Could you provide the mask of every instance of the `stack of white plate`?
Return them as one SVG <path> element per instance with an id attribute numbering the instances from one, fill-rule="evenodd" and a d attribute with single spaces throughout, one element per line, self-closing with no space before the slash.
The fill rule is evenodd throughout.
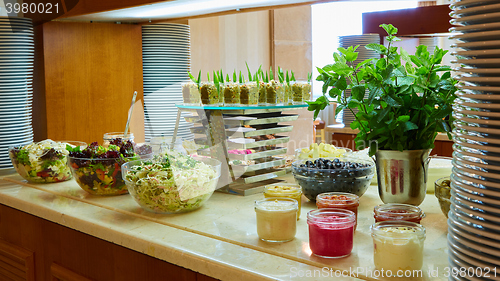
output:
<path id="1" fill-rule="evenodd" d="M 437 38 L 435 37 L 423 37 L 419 38 L 419 44 L 427 46 L 427 50 L 428 50 L 430 54 L 433 54 L 435 49 L 437 45 Z"/>
<path id="2" fill-rule="evenodd" d="M 448 244 L 450 265 L 456 267 L 471 268 L 475 269 L 475 274 L 459 278 L 458 280 L 476 280 L 484 276 L 478 274 L 500 270 L 500 123 L 500 3 L 496 0 L 464 0 L 455 2 L 450 6 L 453 10 L 450 15 L 454 18 L 451 22 L 456 26 L 450 29 L 454 34 L 450 37 L 457 40 L 455 53 L 456 61 L 462 65 L 457 68 L 459 84 L 458 98 L 454 106 L 455 127 L 454 132 L 453 174 L 451 178 L 452 196 L 448 223 L 449 227 Z M 488 279 L 495 280 L 498 276 L 490 274 Z"/>
<path id="3" fill-rule="evenodd" d="M 354 62 L 355 65 L 367 59 L 374 58 L 378 58 L 381 56 L 374 51 L 365 49 L 365 46 L 372 43 L 380 44 L 380 38 L 379 34 L 365 34 L 361 35 L 338 36 L 339 46 L 346 49 L 350 46 L 355 46 L 359 45 L 357 52 L 359 53 L 357 58 Z M 356 118 L 348 108 L 343 110 L 342 122 L 348 127 Z M 344 92 L 347 98 L 351 93 L 349 89 Z M 357 109 L 355 109 L 353 114 L 357 114 Z"/>
<path id="4" fill-rule="evenodd" d="M 10 17 L 0 17 L 0 171 L 5 171 L 13 168 L 8 155 L 8 147 L 28 144 L 33 142 L 32 113 L 32 107 L 33 91 L 32 87 L 33 75 L 34 51 L 33 28 L 31 19 Z"/>
<path id="5" fill-rule="evenodd" d="M 189 79 L 188 72 L 190 69 L 190 29 L 188 25 L 176 24 L 154 24 L 142 26 L 143 69 L 145 129 L 145 136 L 147 141 L 156 136 L 172 136 L 174 131 L 178 109 L 174 106 L 182 102 L 181 82 L 185 82 Z M 194 139 L 189 129 L 192 125 L 187 122 L 181 117 L 179 127 L 178 136 L 187 139 Z"/>

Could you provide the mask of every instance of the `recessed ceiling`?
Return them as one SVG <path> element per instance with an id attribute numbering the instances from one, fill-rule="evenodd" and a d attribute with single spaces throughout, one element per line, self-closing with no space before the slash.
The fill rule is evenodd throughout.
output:
<path id="1" fill-rule="evenodd" d="M 270 7 L 279 5 L 302 4 L 309 4 L 313 2 L 327 2 L 325 1 L 297 0 L 175 0 L 128 8 L 110 11 L 70 17 L 61 20 L 84 21 L 123 22 L 142 22 L 192 17 L 209 14 L 212 14 L 231 11 L 235 12 L 251 8 Z"/>

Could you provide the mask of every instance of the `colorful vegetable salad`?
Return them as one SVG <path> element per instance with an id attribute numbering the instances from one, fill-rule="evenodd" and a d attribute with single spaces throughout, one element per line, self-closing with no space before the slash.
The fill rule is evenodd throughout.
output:
<path id="1" fill-rule="evenodd" d="M 65 181 L 71 179 L 72 177 L 70 169 L 67 165 L 67 157 L 69 153 L 66 148 L 70 144 L 62 142 L 56 142 L 49 139 L 40 142 L 29 144 L 24 146 L 12 147 L 9 150 L 9 155 L 16 170 L 23 178 L 31 182 L 42 183 L 49 183 Z"/>
<path id="2" fill-rule="evenodd" d="M 108 147 L 99 146 L 95 141 L 82 150 L 78 147 L 73 148 L 69 154 L 69 163 L 75 178 L 80 187 L 91 194 L 98 195 L 118 195 L 128 193 L 125 183 L 122 178 L 121 169 L 121 165 L 129 161 L 139 159 L 139 157 L 134 151 L 133 143 L 130 141 L 123 142 L 122 139 L 113 139 Z"/>

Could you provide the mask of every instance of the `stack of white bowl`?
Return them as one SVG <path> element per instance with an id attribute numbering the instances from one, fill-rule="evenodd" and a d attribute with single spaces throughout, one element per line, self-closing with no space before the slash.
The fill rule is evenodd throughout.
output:
<path id="1" fill-rule="evenodd" d="M 355 65 L 362 62 L 367 59 L 374 58 L 378 58 L 381 56 L 374 51 L 365 49 L 365 46 L 372 43 L 380 44 L 380 34 L 361 34 L 363 35 L 358 35 L 338 36 L 339 46 L 346 49 L 350 46 L 355 46 L 359 45 L 357 52 L 359 53 L 357 58 L 354 62 Z M 344 109 L 343 112 L 342 122 L 347 128 L 355 119 L 355 115 L 348 109 Z M 345 91 L 346 97 L 350 97 L 351 93 L 349 89 Z M 356 114 L 358 109 L 353 110 L 354 114 Z"/>
<path id="2" fill-rule="evenodd" d="M 181 83 L 189 80 L 188 72 L 190 69 L 190 29 L 188 25 L 178 24 L 153 24 L 142 26 L 142 33 L 143 68 L 144 98 L 145 130 L 145 137 L 147 141 L 156 136 L 172 136 L 174 131 L 178 109 L 174 105 L 182 102 L 182 94 Z M 192 126 L 181 117 L 177 136 L 186 139 L 194 138 L 189 129 Z"/>
<path id="3" fill-rule="evenodd" d="M 453 172 L 451 179 L 451 207 L 448 223 L 449 227 L 448 236 L 449 261 L 451 266 L 459 268 L 471 268 L 475 271 L 472 275 L 458 276 L 456 280 L 499 279 L 498 275 L 489 274 L 489 278 L 484 278 L 487 271 L 493 272 L 500 269 L 500 216 L 500 4 L 498 0 L 464 0 L 452 2 L 451 23 L 456 26 L 450 29 L 454 34 L 450 37 L 459 41 L 453 47 L 456 61 L 462 65 L 457 69 L 459 84 L 458 98 L 454 106 L 455 127 L 454 134 Z"/>
<path id="4" fill-rule="evenodd" d="M 28 144 L 33 142 L 32 112 L 33 87 L 32 89 L 33 75 L 34 51 L 33 27 L 31 19 L 12 17 L 0 17 L 0 172 L 9 170 L 13 168 L 8 154 L 8 147 Z"/>

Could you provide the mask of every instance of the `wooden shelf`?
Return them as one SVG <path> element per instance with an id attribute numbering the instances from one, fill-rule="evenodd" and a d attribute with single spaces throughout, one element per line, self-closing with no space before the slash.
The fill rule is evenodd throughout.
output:
<path id="1" fill-rule="evenodd" d="M 452 26 L 449 21 L 452 19 L 449 15 L 451 11 L 448 5 L 437 5 L 435 6 L 430 6 L 407 9 L 394 10 L 377 12 L 363 13 L 362 18 L 362 29 L 363 34 L 372 33 L 376 33 L 380 34 L 381 40 L 386 36 L 386 32 L 379 26 L 384 23 L 390 23 L 398 28 L 398 36 L 402 36 L 422 34 L 447 33 Z"/>

